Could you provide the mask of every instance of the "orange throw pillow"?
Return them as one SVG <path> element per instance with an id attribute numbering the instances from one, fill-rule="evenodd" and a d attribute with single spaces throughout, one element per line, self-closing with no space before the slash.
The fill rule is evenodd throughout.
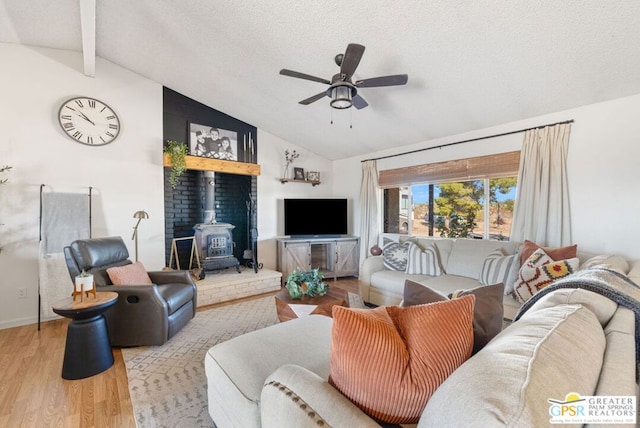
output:
<path id="1" fill-rule="evenodd" d="M 145 268 L 141 262 L 136 262 L 134 263 L 117 267 L 108 268 L 106 271 L 111 281 L 115 285 L 134 285 L 153 284 Z"/>
<path id="2" fill-rule="evenodd" d="M 473 343 L 473 332 L 472 325 L 475 296 L 469 295 L 454 300 L 408 307 L 389 306 L 372 309 L 355 309 L 335 306 L 333 310 L 333 321 L 329 382 L 366 413 L 376 420 L 389 423 L 416 423 L 429 399 L 442 382 L 471 355 Z"/>
<path id="3" fill-rule="evenodd" d="M 532 241 L 526 240 L 525 241 L 520 252 L 520 264 L 522 267 L 529 258 L 537 249 L 542 248 L 545 252 L 545 253 L 555 261 L 570 259 L 576 257 L 577 251 L 577 245 L 573 245 L 571 246 L 554 248 L 542 247 Z"/>

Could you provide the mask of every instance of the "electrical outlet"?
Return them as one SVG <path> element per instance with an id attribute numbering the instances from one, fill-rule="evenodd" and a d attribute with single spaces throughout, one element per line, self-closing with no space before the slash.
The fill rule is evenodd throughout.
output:
<path id="1" fill-rule="evenodd" d="M 23 299 L 27 298 L 27 289 L 25 288 L 19 288 L 18 291 L 18 297 L 19 299 Z"/>

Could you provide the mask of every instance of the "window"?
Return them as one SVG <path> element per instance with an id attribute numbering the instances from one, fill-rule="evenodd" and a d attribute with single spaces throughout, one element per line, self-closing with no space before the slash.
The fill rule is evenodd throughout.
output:
<path id="1" fill-rule="evenodd" d="M 408 181 L 408 185 L 388 188 L 384 192 L 384 233 L 407 233 L 416 235 L 508 240 L 510 232 L 517 187 L 517 169 L 519 162 L 519 151 L 502 154 L 445 162 L 390 171 L 380 171 L 380 181 L 383 186 L 392 181 Z M 463 177 L 468 179 L 446 180 L 451 177 Z M 432 184 L 421 181 L 426 178 L 433 180 Z"/>

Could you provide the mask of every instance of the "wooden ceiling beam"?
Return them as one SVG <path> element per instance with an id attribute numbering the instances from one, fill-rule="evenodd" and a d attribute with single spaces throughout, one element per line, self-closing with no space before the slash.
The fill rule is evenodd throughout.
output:
<path id="1" fill-rule="evenodd" d="M 82 41 L 82 45 L 84 65 L 84 74 L 89 77 L 95 77 L 96 47 L 96 0 L 79 0 Z"/>

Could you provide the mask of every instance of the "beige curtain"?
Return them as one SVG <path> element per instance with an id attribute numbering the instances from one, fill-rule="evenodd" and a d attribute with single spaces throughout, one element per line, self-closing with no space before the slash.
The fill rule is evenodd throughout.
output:
<path id="1" fill-rule="evenodd" d="M 526 131 L 521 153 L 518 180 L 518 195 L 516 200 L 510 240 L 518 242 L 522 242 L 527 239 L 544 246 L 564 246 L 572 244 L 566 162 L 571 124 L 563 124 Z"/>
<path id="2" fill-rule="evenodd" d="M 369 250 L 373 245 L 377 243 L 379 230 L 378 225 L 378 178 L 377 165 L 375 160 L 362 161 L 362 176 L 360 194 L 360 265 L 369 255 Z"/>

